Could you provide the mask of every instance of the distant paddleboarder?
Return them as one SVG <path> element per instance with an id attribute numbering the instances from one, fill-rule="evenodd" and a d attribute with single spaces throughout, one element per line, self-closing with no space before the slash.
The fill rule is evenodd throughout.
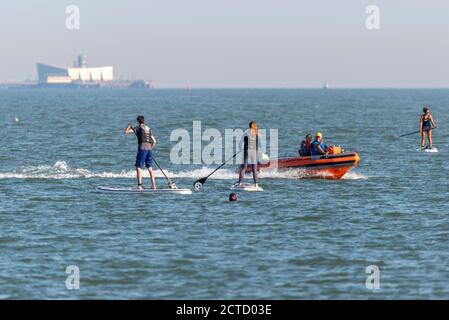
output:
<path id="1" fill-rule="evenodd" d="M 248 165 L 251 165 L 253 174 L 254 186 L 258 188 L 258 173 L 257 169 L 258 159 L 258 154 L 259 148 L 263 147 L 261 138 L 258 131 L 256 122 L 253 121 L 249 123 L 249 129 L 245 131 L 241 140 L 239 144 L 240 150 L 244 150 L 244 162 L 241 166 L 239 176 L 239 182 L 235 185 L 241 187 L 244 179 L 245 172 Z"/>
<path id="2" fill-rule="evenodd" d="M 123 132 L 126 134 L 134 133 L 138 140 L 138 148 L 135 165 L 136 169 L 137 183 L 137 189 L 142 191 L 142 171 L 145 165 L 150 175 L 152 188 L 152 189 L 156 189 L 154 174 L 152 168 L 152 150 L 156 144 L 156 140 L 152 133 L 151 128 L 145 125 L 145 121 L 144 116 L 141 115 L 137 117 L 138 125 L 134 128 L 130 122 Z"/>
<path id="3" fill-rule="evenodd" d="M 422 150 L 426 148 L 425 145 L 425 141 L 427 135 L 428 142 L 429 144 L 427 148 L 432 149 L 433 146 L 432 141 L 432 129 L 436 128 L 437 127 L 435 123 L 432 115 L 431 115 L 429 107 L 428 108 L 427 106 L 423 108 L 423 113 L 420 118 L 420 125 L 419 125 L 421 136 L 421 148 Z"/>

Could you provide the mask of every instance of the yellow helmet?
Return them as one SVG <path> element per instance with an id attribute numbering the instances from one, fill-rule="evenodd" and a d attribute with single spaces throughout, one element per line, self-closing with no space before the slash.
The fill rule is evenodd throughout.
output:
<path id="1" fill-rule="evenodd" d="M 322 133 L 321 132 L 317 132 L 315 135 L 315 137 L 319 137 L 322 138 Z"/>

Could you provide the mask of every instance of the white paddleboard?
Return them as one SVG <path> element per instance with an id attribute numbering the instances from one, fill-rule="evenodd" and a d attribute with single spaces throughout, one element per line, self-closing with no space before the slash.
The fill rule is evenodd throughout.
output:
<path id="1" fill-rule="evenodd" d="M 417 151 L 431 153 L 437 153 L 439 152 L 437 148 L 433 147 L 430 149 L 427 148 L 425 149 L 418 148 Z"/>
<path id="2" fill-rule="evenodd" d="M 105 193 L 119 193 L 124 194 L 122 193 L 128 194 L 132 193 L 143 194 L 176 194 L 189 195 L 193 192 L 189 189 L 149 189 L 137 190 L 137 188 L 128 187 L 128 188 L 123 187 L 121 188 L 116 188 L 99 186 L 98 188 L 97 186 L 97 191 Z"/>
<path id="3" fill-rule="evenodd" d="M 263 188 L 259 187 L 256 187 L 252 184 L 245 183 L 240 186 L 236 185 L 231 186 L 231 190 L 237 191 L 241 191 L 258 192 L 263 191 Z"/>

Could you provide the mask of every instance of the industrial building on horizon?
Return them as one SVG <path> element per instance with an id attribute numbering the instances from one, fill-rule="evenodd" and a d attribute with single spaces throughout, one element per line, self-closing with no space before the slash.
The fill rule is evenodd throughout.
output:
<path id="1" fill-rule="evenodd" d="M 88 67 L 85 56 L 81 54 L 77 57 L 77 61 L 75 61 L 73 67 L 62 67 L 40 63 L 36 63 L 38 76 L 38 84 L 42 86 L 97 86 L 114 80 L 113 71 L 113 66 L 97 67 Z"/>
<path id="2" fill-rule="evenodd" d="M 87 63 L 84 55 L 80 54 L 73 63 L 73 67 L 64 67 L 41 63 L 36 63 L 38 80 L 37 81 L 28 79 L 24 81 L 0 81 L 0 89 L 11 88 L 100 88 L 104 88 L 119 89 L 123 88 L 138 89 L 154 89 L 153 80 L 136 80 L 138 79 L 129 80 L 121 78 L 117 80 L 114 79 L 114 66 L 94 67 L 89 67 Z"/>

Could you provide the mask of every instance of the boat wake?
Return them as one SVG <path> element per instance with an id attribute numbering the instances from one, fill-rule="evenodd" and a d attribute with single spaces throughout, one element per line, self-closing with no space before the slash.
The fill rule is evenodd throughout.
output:
<path id="1" fill-rule="evenodd" d="M 341 178 L 344 180 L 364 180 L 369 178 L 370 177 L 366 176 L 359 172 L 355 172 L 351 171 L 347 173 Z"/>
<path id="2" fill-rule="evenodd" d="M 104 178 L 121 179 L 135 178 L 135 170 L 123 170 L 120 172 L 93 172 L 87 169 L 81 168 L 72 168 L 64 161 L 58 161 L 53 165 L 25 166 L 12 172 L 0 172 L 0 179 L 83 179 Z M 276 179 L 298 179 L 311 177 L 303 170 L 299 169 L 293 169 L 280 171 L 274 170 L 264 170 L 259 175 L 260 178 Z M 176 171 L 164 170 L 169 177 L 176 178 L 196 179 L 204 177 L 211 173 L 216 167 L 203 167 L 198 169 Z M 238 177 L 234 167 L 219 170 L 212 176 L 208 179 L 225 180 L 234 180 Z M 368 179 L 362 174 L 354 172 L 349 172 L 342 178 L 348 180 Z M 155 170 L 155 176 L 158 178 L 164 178 L 163 174 L 159 170 Z M 145 170 L 144 177 L 150 175 Z"/>

